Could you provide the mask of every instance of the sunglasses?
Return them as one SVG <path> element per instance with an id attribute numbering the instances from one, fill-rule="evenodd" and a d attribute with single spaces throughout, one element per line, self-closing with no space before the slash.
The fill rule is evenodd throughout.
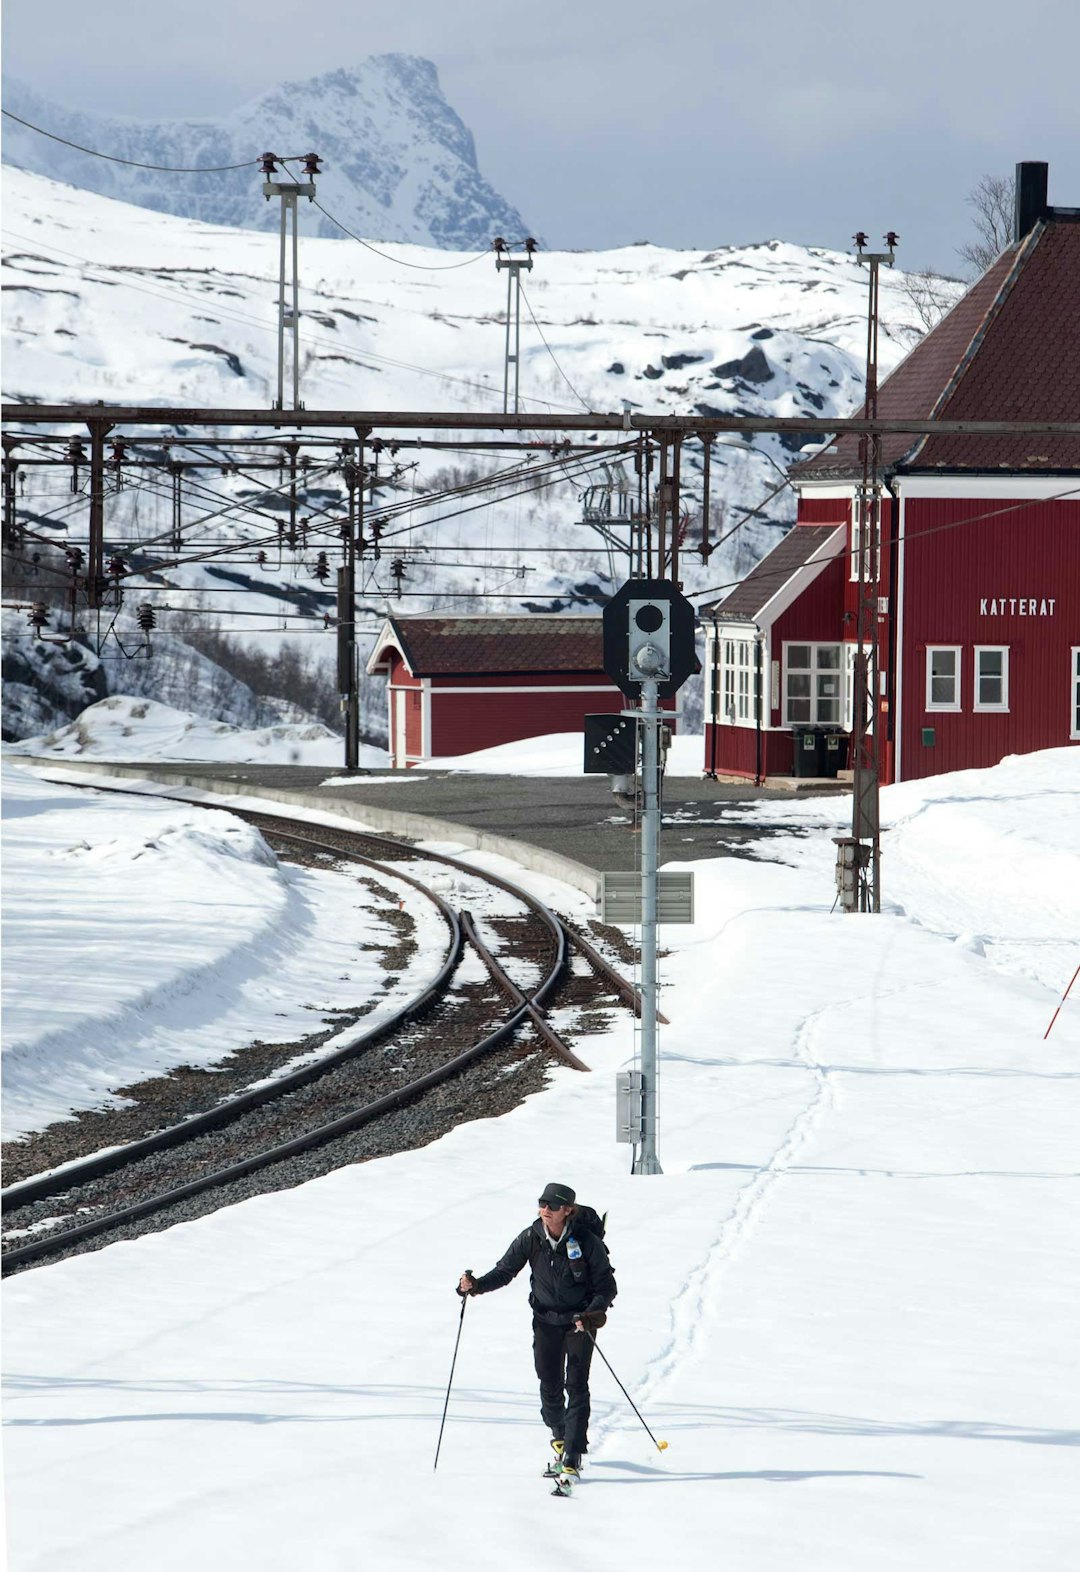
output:
<path id="1" fill-rule="evenodd" d="M 553 1212 L 567 1210 L 568 1204 L 553 1205 L 540 1198 L 538 1202 L 538 1206 L 541 1210 L 545 1210 Z"/>

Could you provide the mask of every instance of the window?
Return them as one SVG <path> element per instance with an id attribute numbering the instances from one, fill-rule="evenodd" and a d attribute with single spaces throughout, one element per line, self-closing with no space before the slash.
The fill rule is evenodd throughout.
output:
<path id="1" fill-rule="evenodd" d="M 837 644 L 785 644 L 785 650 L 784 725 L 805 724 L 838 725 L 841 718 L 842 688 L 841 646 Z"/>
<path id="2" fill-rule="evenodd" d="M 844 714 L 843 723 L 844 729 L 850 732 L 854 730 L 855 710 L 855 675 L 858 646 L 854 644 L 845 644 L 843 648 L 845 659 L 844 688 Z M 872 693 L 874 662 L 874 652 L 871 646 L 866 646 L 865 651 L 868 665 L 867 674 L 866 709 L 866 728 L 872 731 L 874 723 L 874 707 Z M 879 686 L 884 696 L 884 673 L 879 673 Z"/>
<path id="3" fill-rule="evenodd" d="M 1080 740 L 1080 646 L 1073 648 L 1071 652 L 1072 661 L 1071 702 L 1071 723 L 1070 738 L 1074 740 Z"/>
<path id="4" fill-rule="evenodd" d="M 725 722 L 734 723 L 735 716 L 735 640 L 725 640 L 723 644 L 723 659 L 722 664 L 723 692 L 722 715 Z"/>
<path id="5" fill-rule="evenodd" d="M 1009 707 L 1008 681 L 1009 673 L 1009 647 L 983 647 L 975 646 L 974 707 L 976 712 L 1007 712 Z"/>
<path id="6" fill-rule="evenodd" d="M 722 721 L 728 724 L 753 723 L 756 719 L 756 680 L 754 639 L 724 639 L 722 643 L 721 680 Z"/>
<path id="7" fill-rule="evenodd" d="M 750 642 L 746 640 L 739 640 L 738 645 L 737 694 L 737 714 L 740 721 L 748 720 L 751 714 L 750 697 Z"/>
<path id="8" fill-rule="evenodd" d="M 931 711 L 959 711 L 961 706 L 960 666 L 961 646 L 928 646 L 926 654 L 926 710 Z"/>
<path id="9" fill-rule="evenodd" d="M 880 578 L 880 503 L 871 502 L 870 509 L 869 547 L 865 565 L 866 580 L 870 583 L 877 583 Z M 861 521 L 862 513 L 860 501 L 857 495 L 852 502 L 850 539 L 851 537 L 850 579 L 853 583 L 859 579 L 859 559 L 861 547 Z"/>

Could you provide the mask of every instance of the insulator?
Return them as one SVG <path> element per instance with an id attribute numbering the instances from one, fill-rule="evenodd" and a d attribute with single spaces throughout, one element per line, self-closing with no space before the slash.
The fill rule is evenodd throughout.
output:
<path id="1" fill-rule="evenodd" d="M 534 238 L 530 237 L 524 241 L 524 247 L 527 253 L 531 255 L 533 253 L 537 250 L 537 242 Z"/>
<path id="2" fill-rule="evenodd" d="M 81 548 L 77 546 L 71 546 L 66 548 L 65 555 L 70 570 L 74 574 L 79 572 L 85 560 L 85 554 Z"/>
<path id="3" fill-rule="evenodd" d="M 320 582 L 324 582 L 330 577 L 330 571 L 326 551 L 318 553 L 314 569 L 314 575 Z"/>
<path id="4" fill-rule="evenodd" d="M 154 607 L 149 603 L 144 603 L 138 607 L 136 615 L 139 628 L 147 634 L 156 627 L 156 617 Z"/>
<path id="5" fill-rule="evenodd" d="M 391 572 L 394 577 L 401 578 L 407 576 L 405 559 L 396 556 L 391 563 Z"/>
<path id="6" fill-rule="evenodd" d="M 890 250 L 894 250 L 899 243 L 899 237 L 896 232 L 888 231 L 884 238 Z"/>
<path id="7" fill-rule="evenodd" d="M 266 566 L 268 559 L 267 554 L 265 550 L 260 549 L 256 555 L 256 559 L 257 565 L 261 568 Z"/>
<path id="8" fill-rule="evenodd" d="M 73 464 L 77 465 L 85 462 L 86 456 L 84 447 L 82 441 L 76 437 L 69 439 L 67 450 L 67 459 Z"/>
<path id="9" fill-rule="evenodd" d="M 858 231 L 853 237 L 854 242 L 859 250 L 864 249 L 868 243 L 868 236 L 866 232 Z"/>
<path id="10" fill-rule="evenodd" d="M 493 250 L 497 253 L 501 254 L 507 250 L 505 238 L 498 236 L 493 239 L 492 244 Z"/>
<path id="11" fill-rule="evenodd" d="M 265 152 L 261 157 L 260 161 L 261 165 L 261 171 L 267 178 L 278 171 L 278 162 L 276 156 L 270 152 Z"/>
<path id="12" fill-rule="evenodd" d="M 107 576 L 118 579 L 126 576 L 128 570 L 126 564 L 122 558 L 118 555 L 114 555 L 109 557 L 107 565 Z"/>
<path id="13" fill-rule="evenodd" d="M 32 628 L 39 631 L 48 625 L 48 608 L 43 602 L 34 602 L 28 614 L 28 620 Z"/>
<path id="14" fill-rule="evenodd" d="M 322 172 L 320 168 L 320 156 L 313 153 L 310 153 L 303 158 L 303 166 L 304 172 L 310 180 Z"/>

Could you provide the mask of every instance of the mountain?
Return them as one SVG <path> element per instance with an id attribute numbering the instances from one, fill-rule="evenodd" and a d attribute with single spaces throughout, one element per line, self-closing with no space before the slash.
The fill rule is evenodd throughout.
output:
<path id="1" fill-rule="evenodd" d="M 435 65 L 423 58 L 390 53 L 301 82 L 284 82 L 222 119 L 145 122 L 75 111 L 42 97 L 17 79 L 3 79 L 4 106 L 13 114 L 71 141 L 127 160 L 184 168 L 226 166 L 256 159 L 267 149 L 285 157 L 319 153 L 325 172 L 317 181 L 317 200 L 347 228 L 369 239 L 406 241 L 447 249 L 482 250 L 499 234 L 516 241 L 530 233 L 522 216 L 492 188 L 479 171 L 472 135 L 442 94 Z M 279 225 L 279 203 L 264 199 L 259 165 L 209 174 L 173 174 L 124 166 L 75 151 L 6 118 L 4 125 L 4 161 L 18 167 L 153 210 L 234 227 L 272 229 Z M 322 236 L 339 237 L 342 230 L 315 209 L 311 228 Z"/>
<path id="2" fill-rule="evenodd" d="M 647 245 L 590 253 L 538 252 L 522 286 L 521 393 L 525 411 L 633 411 L 662 414 L 846 415 L 862 400 L 867 277 L 850 255 L 774 241 L 688 253 Z M 5 173 L 4 399 L 268 408 L 276 391 L 277 237 L 159 215 L 9 168 Z M 331 674 L 335 636 L 322 623 L 335 606 L 318 554 L 337 564 L 344 489 L 336 441 L 354 436 L 351 426 L 336 434 L 302 486 L 298 511 L 312 523 L 291 549 L 275 525 L 285 517 L 280 471 L 192 475 L 182 488 L 186 562 L 168 566 L 172 498 L 161 470 L 132 471 L 106 503 L 107 546 L 130 561 L 119 647 L 111 638 L 101 650 L 104 668 L 65 678 L 73 693 L 134 692 L 180 706 L 184 689 L 198 693 L 198 713 L 244 725 L 267 725 L 251 697 L 291 698 L 325 720 L 337 710 L 332 688 L 328 712 L 300 694 L 316 663 Z M 368 513 L 386 517 L 380 552 L 367 551 L 361 574 L 363 628 L 375 630 L 384 612 L 596 609 L 627 575 L 627 557 L 583 520 L 588 487 L 635 487 L 631 458 L 611 434 L 567 458 L 543 448 L 522 468 L 519 454 L 447 450 L 401 435 L 382 459 Z M 352 242 L 312 238 L 303 212 L 300 273 L 302 397 L 307 409 L 500 411 L 502 406 L 506 289 L 492 257 L 451 259 L 445 252 L 388 243 L 378 255 Z M 730 536 L 705 564 L 699 558 L 703 448 L 685 443 L 682 500 L 690 521 L 680 570 L 689 594 L 739 580 L 793 522 L 796 501 L 784 478 L 804 438 L 720 437 L 713 447 L 711 530 Z M 51 541 L 64 583 L 63 547 L 86 537 L 86 506 L 67 467 L 44 470 L 22 470 L 19 514 L 41 553 Z M 889 371 L 923 334 L 902 273 L 888 271 L 881 278 L 880 366 Z M 134 607 L 145 598 L 158 608 L 153 660 L 128 660 Z M 201 653 L 243 672 L 251 692 L 233 692 L 180 648 L 197 627 L 214 631 L 195 641 Z M 15 562 L 10 600 L 33 602 L 51 580 L 43 563 L 31 583 Z M 385 727 L 385 694 L 367 684 L 364 724 L 373 738 Z M 267 685 L 266 663 L 281 671 L 291 643 L 308 664 L 277 689 Z M 29 640 L 25 611 L 6 613 L 10 655 Z M 54 672 L 49 696 L 51 725 L 71 711 Z M 37 692 L 47 684 L 23 660 L 8 677 Z M 242 664 L 218 634 L 250 647 Z M 682 690 L 693 719 L 700 683 Z M 504 475 L 487 493 L 459 491 Z"/>

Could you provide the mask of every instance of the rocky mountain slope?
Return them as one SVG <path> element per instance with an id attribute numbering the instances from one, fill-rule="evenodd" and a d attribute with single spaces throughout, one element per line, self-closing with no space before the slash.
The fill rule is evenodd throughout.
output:
<path id="1" fill-rule="evenodd" d="M 4 78 L 5 109 L 70 141 L 131 161 L 190 169 L 224 166 L 255 160 L 267 149 L 284 157 L 317 152 L 326 170 L 318 182 L 318 201 L 347 228 L 369 239 L 408 241 L 442 248 L 485 249 L 495 235 L 518 240 L 528 233 L 522 216 L 490 186 L 479 170 L 472 135 L 442 94 L 435 66 L 426 59 L 390 53 L 301 82 L 283 82 L 218 121 L 202 120 L 146 122 L 74 111 L 40 96 L 19 80 Z M 10 119 L 4 119 L 4 161 L 16 166 L 157 211 L 240 228 L 277 228 L 279 205 L 263 198 L 259 166 L 202 174 L 174 174 L 103 161 L 41 136 Z M 316 210 L 311 232 L 335 237 L 342 231 Z"/>

